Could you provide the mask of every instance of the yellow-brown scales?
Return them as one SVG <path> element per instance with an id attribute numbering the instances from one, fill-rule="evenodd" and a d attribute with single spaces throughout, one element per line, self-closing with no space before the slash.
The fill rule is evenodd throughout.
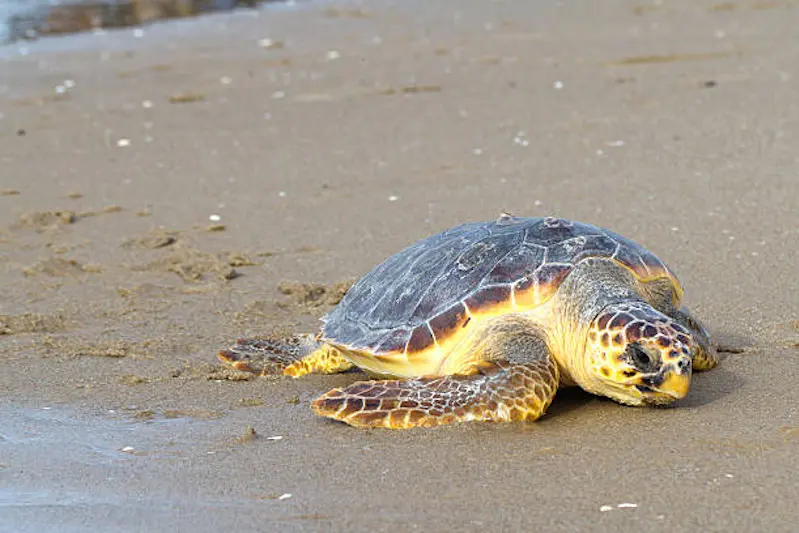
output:
<path id="1" fill-rule="evenodd" d="M 316 413 L 359 426 L 399 428 L 436 425 L 469 420 L 503 421 L 536 419 L 544 413 L 559 387 L 576 386 L 630 405 L 667 404 L 687 395 L 693 370 L 711 368 L 718 360 L 709 346 L 707 331 L 681 305 L 683 289 L 671 271 L 654 254 L 623 236 L 591 225 L 554 218 L 532 219 L 502 215 L 497 221 L 464 224 L 415 243 L 377 266 L 351 288 L 339 305 L 326 318 L 313 350 L 286 350 L 277 344 L 246 340 L 220 354 L 221 359 L 240 368 L 253 368 L 254 360 L 280 361 L 286 374 L 297 377 L 310 372 L 339 372 L 357 366 L 378 379 L 332 390 L 313 402 Z"/>

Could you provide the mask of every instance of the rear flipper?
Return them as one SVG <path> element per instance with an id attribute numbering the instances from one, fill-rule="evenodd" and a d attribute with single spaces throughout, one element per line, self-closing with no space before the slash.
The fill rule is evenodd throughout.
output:
<path id="1" fill-rule="evenodd" d="M 558 388 L 558 370 L 551 358 L 526 363 L 516 364 L 503 360 L 475 363 L 470 370 L 474 373 L 435 377 L 425 377 L 409 380 L 360 381 L 342 389 L 333 389 L 313 402 L 313 409 L 317 414 L 339 420 L 353 426 L 400 429 L 421 426 L 434 426 L 467 421 L 482 421 L 505 422 L 521 420 L 531 421 L 540 417 L 552 401 Z"/>
<path id="2" fill-rule="evenodd" d="M 251 372 L 261 375 L 280 374 L 298 377 L 310 373 L 332 374 L 348 370 L 354 365 L 343 357 L 338 350 L 326 344 L 319 344 L 312 335 L 297 335 L 287 338 L 249 338 L 237 340 L 236 345 L 220 352 L 219 360 L 239 370 Z"/>
<path id="3" fill-rule="evenodd" d="M 701 322 L 697 319 L 683 306 L 680 310 L 672 311 L 671 315 L 679 324 L 688 329 L 697 345 L 697 349 L 693 359 L 693 371 L 705 371 L 713 368 L 719 363 L 719 358 L 715 348 L 711 345 L 709 334 Z"/>

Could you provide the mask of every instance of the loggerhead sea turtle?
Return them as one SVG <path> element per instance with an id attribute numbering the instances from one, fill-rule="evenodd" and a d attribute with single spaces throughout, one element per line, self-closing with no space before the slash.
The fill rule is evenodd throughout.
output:
<path id="1" fill-rule="evenodd" d="M 328 314 L 313 347 L 304 350 L 302 342 L 283 343 L 265 339 L 243 339 L 220 355 L 220 359 L 242 370 L 279 369 L 293 378 L 310 373 L 338 373 L 357 366 L 378 379 L 331 390 L 313 402 L 314 412 L 356 426 L 395 428 L 438 425 L 473 420 L 498 422 L 537 419 L 547 410 L 559 387 L 575 386 L 629 405 L 666 405 L 687 395 L 693 370 L 711 369 L 719 362 L 703 326 L 681 304 L 683 289 L 673 273 L 650 252 L 625 237 L 599 227 L 556 218 L 519 218 L 504 214 L 497 221 L 467 223 L 419 241 L 383 262 L 352 286 L 338 306 Z"/>

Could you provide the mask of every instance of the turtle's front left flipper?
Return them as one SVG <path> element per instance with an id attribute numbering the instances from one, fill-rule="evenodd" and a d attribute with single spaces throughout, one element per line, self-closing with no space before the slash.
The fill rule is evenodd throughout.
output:
<path id="1" fill-rule="evenodd" d="M 296 335 L 288 338 L 253 338 L 239 339 L 235 345 L 219 353 L 219 360 L 237 369 L 262 375 L 281 374 L 297 377 L 310 373 L 320 373 L 329 374 L 346 371 L 354 365 L 343 357 L 338 350 L 326 344 L 320 344 L 310 335 Z"/>
<path id="2" fill-rule="evenodd" d="M 519 364 L 502 360 L 476 363 L 473 367 L 474 373 L 412 379 L 357 382 L 343 389 L 335 389 L 318 398 L 312 406 L 317 414 L 339 420 L 354 426 L 399 429 L 421 426 L 434 426 L 466 421 L 486 421 L 503 422 L 538 419 L 551 402 L 558 388 L 558 370 L 553 361 L 549 359 Z"/>
<path id="3" fill-rule="evenodd" d="M 709 370 L 717 366 L 719 359 L 717 351 L 710 341 L 710 336 L 703 324 L 696 318 L 684 307 L 670 313 L 673 318 L 690 332 L 696 344 L 696 348 L 693 358 L 693 371 L 704 371 Z"/>

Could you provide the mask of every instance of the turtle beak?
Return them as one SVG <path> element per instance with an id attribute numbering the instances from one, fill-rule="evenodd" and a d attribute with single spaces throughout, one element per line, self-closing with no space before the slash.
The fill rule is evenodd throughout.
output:
<path id="1" fill-rule="evenodd" d="M 643 377 L 640 385 L 635 386 L 645 396 L 644 403 L 662 405 L 684 398 L 689 392 L 691 381 L 692 370 L 690 357 L 683 357 L 675 364 L 665 365 L 660 372 Z"/>
<path id="2" fill-rule="evenodd" d="M 675 400 L 684 398 L 688 393 L 690 388 L 692 372 L 692 366 L 691 359 L 687 357 L 682 357 L 675 364 L 666 366 L 661 373 L 662 381 L 653 388 L 655 390 L 673 397 Z"/>
<path id="3" fill-rule="evenodd" d="M 664 382 L 653 390 L 667 394 L 675 399 L 675 400 L 684 398 L 689 393 L 691 379 L 691 375 L 682 375 L 672 372 L 665 378 Z"/>

